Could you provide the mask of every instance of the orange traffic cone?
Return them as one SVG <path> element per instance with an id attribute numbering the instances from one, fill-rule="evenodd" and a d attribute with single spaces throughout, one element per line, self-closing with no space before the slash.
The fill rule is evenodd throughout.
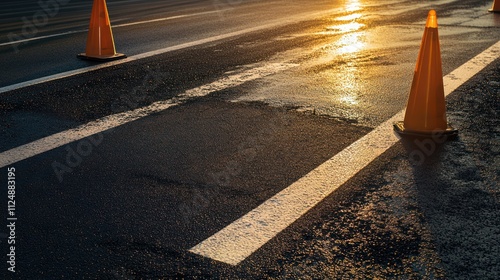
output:
<path id="1" fill-rule="evenodd" d="M 416 65 L 411 89 L 407 105 L 404 121 L 396 123 L 394 127 L 397 132 L 403 135 L 421 136 L 428 137 L 438 133 L 450 135 L 457 135 L 458 131 L 448 126 L 446 118 L 446 112 L 441 60 L 436 12 L 432 9 L 428 14 L 426 25 L 424 32 Z"/>
<path id="2" fill-rule="evenodd" d="M 491 9 L 487 10 L 490 12 L 500 12 L 500 0 L 498 1 L 494 0 L 493 4 Z"/>
<path id="3" fill-rule="evenodd" d="M 85 53 L 79 54 L 78 57 L 84 59 L 102 61 L 114 60 L 127 57 L 123 54 L 116 52 L 109 17 L 105 0 L 94 0 L 93 5 L 89 27 L 89 31 L 87 39 L 86 49 Z"/>

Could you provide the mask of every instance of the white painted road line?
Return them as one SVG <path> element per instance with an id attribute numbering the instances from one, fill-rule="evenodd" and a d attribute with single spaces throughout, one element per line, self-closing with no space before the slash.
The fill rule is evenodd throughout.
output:
<path id="1" fill-rule="evenodd" d="M 250 65 L 243 67 L 244 70 L 226 76 L 212 83 L 188 90 L 182 94 L 171 99 L 156 102 L 148 106 L 131 111 L 108 116 L 72 129 L 55 134 L 35 141 L 0 153 L 0 168 L 7 166 L 12 164 L 73 142 L 107 130 L 136 120 L 181 104 L 193 98 L 202 97 L 217 91 L 237 86 L 247 82 L 261 78 L 270 75 L 298 66 L 298 64 L 286 63 L 270 63 L 263 65 Z"/>
<path id="2" fill-rule="evenodd" d="M 6 92 L 26 87 L 60 79 L 85 73 L 101 69 L 134 61 L 174 51 L 180 50 L 213 42 L 243 35 L 249 33 L 278 27 L 316 17 L 342 11 L 342 9 L 334 9 L 330 10 L 312 14 L 305 14 L 301 16 L 297 16 L 292 19 L 279 21 L 263 25 L 232 32 L 194 41 L 181 44 L 128 57 L 124 59 L 82 68 L 39 78 L 3 87 L 0 88 L 0 94 Z"/>
<path id="3" fill-rule="evenodd" d="M 178 45 L 144 53 L 128 57 L 124 59 L 82 68 L 65 72 L 44 77 L 8 86 L 0 88 L 0 93 L 2 93 L 18 89 L 34 85 L 56 80 L 105 68 L 130 62 L 174 51 L 196 46 L 241 35 L 247 33 L 264 29 L 270 26 L 261 26 L 259 27 L 251 28 L 243 30 L 198 40 Z"/>
<path id="4" fill-rule="evenodd" d="M 208 11 L 204 12 L 189 14 L 180 15 L 168 17 L 149 20 L 135 22 L 113 25 L 112 26 L 113 29 L 129 26 L 144 24 L 158 22 L 190 17 L 214 13 L 225 12 L 223 11 Z M 49 38 L 63 36 L 78 33 L 88 32 L 88 29 L 82 29 L 80 30 L 76 30 L 65 32 L 47 35 L 14 41 L 5 42 L 0 44 L 0 46 L 5 46 L 33 41 Z"/>
<path id="5" fill-rule="evenodd" d="M 0 46 L 5 46 L 23 43 L 31 41 L 39 40 L 49 38 L 56 37 L 73 34 L 76 33 L 82 33 L 88 31 L 88 29 L 84 29 L 86 30 L 78 30 L 70 31 L 62 33 L 53 34 L 42 36 L 31 38 L 8 42 L 0 43 Z"/>
<path id="6" fill-rule="evenodd" d="M 144 24 L 149 23 L 165 21 L 176 19 L 191 17 L 215 13 L 218 13 L 226 11 L 226 10 L 217 11 L 219 10 L 216 11 L 210 11 L 197 13 L 180 15 L 167 17 L 163 18 L 148 20 L 136 22 L 113 25 L 112 26 L 113 28 L 117 28 L 129 26 Z"/>
<path id="7" fill-rule="evenodd" d="M 404 119 L 404 110 L 403 110 L 345 149 L 300 179 L 253 210 L 207 239 L 190 249 L 190 252 L 209 258 L 232 265 L 237 265 L 294 222 L 321 201 L 346 182 L 400 140 L 393 131 L 393 123 Z M 500 41 L 444 77 L 445 95 L 448 95 L 500 56 Z"/>

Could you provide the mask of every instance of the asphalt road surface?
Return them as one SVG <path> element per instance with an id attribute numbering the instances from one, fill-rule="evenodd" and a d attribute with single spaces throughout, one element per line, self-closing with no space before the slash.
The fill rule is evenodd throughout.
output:
<path id="1" fill-rule="evenodd" d="M 356 1 L 264 1 L 224 0 L 190 1 L 107 1 L 117 51 L 129 57 L 109 63 L 84 62 L 75 57 L 84 50 L 92 1 L 3 1 L 0 6 L 0 167 L 2 226 L 0 230 L 1 279 L 500 279 L 500 211 L 499 162 L 500 14 L 488 13 L 492 1 Z M 448 119 L 460 132 L 454 141 L 398 139 L 392 131 L 391 121 L 399 119 L 406 104 L 428 10 L 437 11 Z"/>

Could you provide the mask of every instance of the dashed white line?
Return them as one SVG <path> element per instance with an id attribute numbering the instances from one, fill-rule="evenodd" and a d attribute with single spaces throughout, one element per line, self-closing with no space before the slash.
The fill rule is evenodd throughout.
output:
<path id="1" fill-rule="evenodd" d="M 188 251 L 196 254 L 232 265 L 237 265 L 290 225 L 338 188 L 354 176 L 366 166 L 399 141 L 393 130 L 393 123 L 404 119 L 404 110 L 403 110 L 345 149 L 313 170 L 309 173 L 256 208 L 210 237 L 192 248 Z M 500 41 L 444 77 L 445 96 L 449 94 L 500 56 Z"/>

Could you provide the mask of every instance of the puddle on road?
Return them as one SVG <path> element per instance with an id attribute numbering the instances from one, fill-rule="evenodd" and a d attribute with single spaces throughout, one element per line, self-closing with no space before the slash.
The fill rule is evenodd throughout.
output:
<path id="1" fill-rule="evenodd" d="M 257 81 L 244 88 L 241 95 L 233 97 L 231 101 L 244 102 L 258 101 L 277 107 L 295 108 L 302 112 L 325 116 L 360 125 L 374 127 L 405 107 L 413 76 L 413 71 L 425 25 L 418 23 L 371 26 L 375 20 L 381 20 L 377 13 L 365 14 L 358 1 L 349 1 L 346 5 L 360 6 L 349 13 L 338 15 L 323 21 L 323 26 L 318 26 L 317 30 L 307 33 L 280 36 L 276 40 L 313 37 L 323 39 L 322 43 L 306 49 L 295 49 L 279 54 L 270 60 L 292 60 L 301 66 Z M 488 44 L 492 40 L 485 34 L 490 31 L 472 26 L 450 26 L 443 24 L 439 29 L 443 61 L 443 73 L 448 73 L 466 61 L 467 54 L 471 49 L 472 44 Z M 480 7 L 470 11 L 456 12 L 470 18 L 476 15 L 481 19 Z M 454 19 L 448 16 L 437 19 L 441 23 L 460 19 L 459 15 L 453 15 Z"/>
<path id="2" fill-rule="evenodd" d="M 293 50 L 278 56 L 274 59 L 290 59 L 290 57 L 299 57 L 301 67 L 262 79 L 232 101 L 260 101 L 276 107 L 295 108 L 299 111 L 321 115 L 364 126 L 374 126 L 402 108 L 406 101 L 406 90 L 411 80 L 414 61 L 419 47 L 415 42 L 421 39 L 416 34 L 416 27 L 409 28 L 398 26 L 387 26 L 374 28 L 367 30 L 364 23 L 346 23 L 336 18 L 338 25 L 333 25 L 330 21 L 323 31 L 309 34 L 308 36 L 321 36 L 326 39 L 325 43 L 308 50 Z M 385 44 L 389 35 L 398 32 L 398 41 L 391 44 L 389 50 Z M 341 19 L 360 18 L 360 16 L 343 16 Z M 403 93 L 396 97 L 390 95 L 395 91 Z M 417 51 L 410 50 L 411 55 L 407 54 L 409 47 L 414 47 Z M 384 92 L 380 92 L 380 88 L 388 89 Z"/>

